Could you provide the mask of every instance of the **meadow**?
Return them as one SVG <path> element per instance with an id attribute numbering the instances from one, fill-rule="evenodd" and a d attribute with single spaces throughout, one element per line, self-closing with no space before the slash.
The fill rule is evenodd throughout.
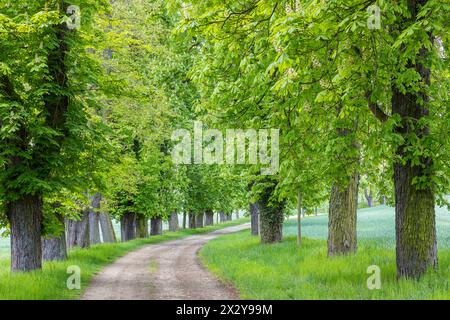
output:
<path id="1" fill-rule="evenodd" d="M 394 209 L 383 206 L 358 210 L 358 233 L 359 241 L 357 254 L 350 256 L 327 258 L 327 216 L 323 215 L 304 218 L 302 231 L 304 237 L 300 248 L 296 242 L 296 220 L 288 220 L 284 225 L 285 238 L 281 244 L 261 245 L 258 237 L 252 237 L 246 232 L 224 236 L 209 242 L 199 253 L 204 264 L 223 281 L 231 283 L 238 289 L 242 298 L 247 299 L 450 299 L 449 281 L 450 277 L 450 212 L 442 208 L 437 208 L 437 224 L 439 255 L 439 270 L 428 272 L 420 281 L 406 280 L 396 281 Z M 366 270 L 373 265 L 379 266 L 381 273 L 381 290 L 370 290 L 366 284 L 370 274 Z"/>

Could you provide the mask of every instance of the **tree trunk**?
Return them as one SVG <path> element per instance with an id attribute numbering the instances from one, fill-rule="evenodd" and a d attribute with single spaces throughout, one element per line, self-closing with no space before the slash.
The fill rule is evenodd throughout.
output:
<path id="1" fill-rule="evenodd" d="M 180 229 L 179 228 L 178 214 L 176 210 L 175 210 L 170 214 L 169 219 L 169 231 L 176 232 Z"/>
<path id="2" fill-rule="evenodd" d="M 204 224 L 203 219 L 204 221 L 204 213 L 200 213 L 200 214 L 195 215 L 195 224 L 196 228 L 203 228 Z"/>
<path id="3" fill-rule="evenodd" d="M 110 217 L 109 214 L 105 213 L 100 213 L 99 216 L 99 220 L 101 228 L 102 238 L 103 242 L 106 243 L 114 243 L 117 241 L 112 222 Z"/>
<path id="4" fill-rule="evenodd" d="M 183 229 L 186 229 L 187 223 L 186 225 L 187 220 L 186 222 L 187 215 L 185 211 L 183 213 Z"/>
<path id="5" fill-rule="evenodd" d="M 356 228 L 359 174 L 355 171 L 347 185 L 343 186 L 337 183 L 332 187 L 330 201 L 328 231 L 328 255 L 331 256 L 345 254 L 355 253 L 357 249 L 357 232 Z"/>
<path id="6" fill-rule="evenodd" d="M 256 202 L 250 204 L 250 208 L 251 224 L 251 234 L 254 236 L 258 236 L 259 234 L 259 217 L 258 219 L 259 213 L 258 202 Z"/>
<path id="7" fill-rule="evenodd" d="M 397 277 L 402 278 L 409 278 L 418 279 L 431 267 L 436 267 L 438 262 L 435 217 L 435 198 L 432 188 L 429 183 L 421 186 L 415 183 L 422 181 L 429 182 L 435 174 L 432 169 L 433 158 L 425 156 L 419 158 L 420 164 L 416 166 L 411 163 L 409 159 L 416 156 L 415 151 L 419 148 L 411 143 L 408 137 L 414 134 L 421 140 L 429 135 L 429 127 L 419 125 L 424 118 L 430 113 L 426 106 L 429 99 L 425 92 L 413 93 L 402 93 L 394 84 L 392 99 L 392 113 L 400 116 L 401 124 L 394 131 L 404 137 L 404 144 L 399 146 L 396 152 L 399 159 L 394 165 L 394 171 L 396 227 L 396 249 Z M 420 63 L 428 60 L 430 55 L 429 50 L 423 47 L 419 50 L 415 64 L 410 63 L 407 67 L 415 69 L 421 77 L 424 85 L 428 86 L 430 82 L 430 69 Z M 419 1 L 408 0 L 408 6 L 411 14 L 412 24 L 416 19 L 416 15 L 418 11 Z M 418 101 L 424 101 L 423 105 Z M 430 40 L 433 35 L 429 34 Z"/>
<path id="8" fill-rule="evenodd" d="M 141 214 L 136 214 L 136 237 L 139 238 L 146 238 L 149 236 L 148 227 L 148 220 L 146 216 Z"/>
<path id="9" fill-rule="evenodd" d="M 195 229 L 195 216 L 193 212 L 191 210 L 188 215 L 189 224 L 189 228 L 191 229 Z"/>
<path id="10" fill-rule="evenodd" d="M 123 214 L 120 221 L 121 225 L 121 238 L 122 242 L 132 240 L 136 238 L 136 214 L 134 213 L 128 212 L 124 214 Z"/>
<path id="11" fill-rule="evenodd" d="M 298 191 L 298 195 L 297 211 L 297 244 L 300 245 L 301 245 L 302 236 L 301 235 L 301 222 L 302 216 L 301 218 L 302 212 L 302 202 L 301 193 L 302 192 Z"/>
<path id="12" fill-rule="evenodd" d="M 90 237 L 90 244 L 97 244 L 101 242 L 100 236 L 99 221 L 99 214 L 98 210 L 100 209 L 101 194 L 97 192 L 92 198 L 91 201 L 91 207 L 89 211 L 89 215 Z"/>
<path id="13" fill-rule="evenodd" d="M 57 214 L 57 218 L 61 225 L 62 229 L 59 234 L 51 235 L 42 238 L 42 259 L 45 261 L 61 261 L 67 259 L 67 250 L 65 230 L 64 219 L 63 215 Z"/>
<path id="14" fill-rule="evenodd" d="M 10 234 L 11 250 L 11 271 L 15 272 L 22 271 L 30 271 L 40 269 L 42 265 L 41 261 L 42 257 L 41 236 L 41 232 L 43 216 L 42 210 L 43 204 L 40 195 L 27 195 L 7 205 L 7 216 L 10 224 L 11 236 Z"/>
<path id="15" fill-rule="evenodd" d="M 76 246 L 83 248 L 90 248 L 90 242 L 89 229 L 90 231 L 89 222 L 89 208 L 82 211 L 79 221 L 71 220 L 67 220 L 66 226 L 67 230 L 67 245 L 69 249 Z"/>
<path id="16" fill-rule="evenodd" d="M 210 226 L 214 225 L 214 214 L 213 210 L 209 209 L 205 211 L 205 226 Z"/>
<path id="17" fill-rule="evenodd" d="M 224 211 L 221 211 L 219 212 L 220 222 L 224 222 L 227 221 L 226 215 L 225 215 Z"/>
<path id="18" fill-rule="evenodd" d="M 240 218 L 239 215 L 239 211 L 238 209 L 235 213 L 236 220 L 238 220 Z"/>
<path id="19" fill-rule="evenodd" d="M 272 181 L 263 191 L 258 202 L 259 206 L 260 217 L 260 226 L 261 242 L 265 244 L 281 242 L 282 238 L 282 229 L 284 217 L 284 208 L 285 204 L 275 199 L 270 199 L 275 190 L 276 184 Z"/>
<path id="20" fill-rule="evenodd" d="M 157 217 L 155 218 L 151 218 L 151 233 L 150 231 L 151 236 L 162 235 L 163 235 L 162 224 L 162 219 L 161 217 Z"/>
<path id="21" fill-rule="evenodd" d="M 368 191 L 366 187 L 364 190 L 364 194 L 368 204 L 368 207 L 373 207 L 373 195 L 372 190 Z"/>

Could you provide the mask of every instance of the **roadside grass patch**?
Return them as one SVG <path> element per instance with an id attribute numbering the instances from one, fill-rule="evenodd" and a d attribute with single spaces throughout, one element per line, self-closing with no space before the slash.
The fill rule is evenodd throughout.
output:
<path id="1" fill-rule="evenodd" d="M 177 232 L 167 232 L 161 236 L 153 236 L 148 238 L 135 240 L 127 242 L 120 242 L 112 244 L 103 244 L 95 245 L 88 249 L 81 249 L 77 248 L 70 250 L 68 260 L 60 262 L 44 262 L 42 270 L 28 273 L 10 273 L 10 262 L 9 258 L 0 258 L 0 299 L 5 300 L 44 300 L 67 299 L 79 299 L 83 292 L 87 288 L 92 277 L 105 266 L 112 263 L 120 257 L 131 251 L 139 248 L 145 245 L 159 243 L 165 241 L 174 240 L 192 235 L 205 233 L 231 226 L 238 225 L 249 221 L 247 218 L 237 220 L 223 223 L 213 226 L 200 229 L 191 229 L 181 230 Z M 67 274 L 67 266 L 78 266 L 81 270 L 81 290 L 69 290 L 66 283 L 70 274 Z"/>
<path id="2" fill-rule="evenodd" d="M 252 237 L 247 230 L 236 234 L 222 236 L 207 243 L 199 253 L 204 264 L 223 281 L 233 283 L 243 299 L 450 299 L 449 289 L 450 269 L 450 250 L 446 248 L 439 251 L 439 271 L 431 271 L 418 282 L 411 280 L 396 281 L 395 250 L 370 239 L 360 241 L 357 255 L 328 258 L 326 241 L 317 239 L 304 239 L 301 248 L 297 246 L 295 237 L 287 237 L 282 243 L 271 245 L 261 245 L 258 237 Z M 367 268 L 373 264 L 381 268 L 381 290 L 368 290 L 367 280 L 371 274 L 367 274 Z"/>

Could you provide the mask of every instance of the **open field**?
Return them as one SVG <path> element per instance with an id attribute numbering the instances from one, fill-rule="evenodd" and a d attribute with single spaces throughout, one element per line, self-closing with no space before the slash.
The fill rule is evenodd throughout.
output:
<path id="1" fill-rule="evenodd" d="M 444 209 L 438 209 L 437 222 L 439 253 L 439 267 L 436 273 L 431 271 L 418 282 L 409 280 L 396 281 L 396 274 L 393 208 L 379 207 L 359 210 L 358 234 L 359 238 L 358 253 L 353 256 L 328 258 L 326 241 L 327 231 L 327 216 L 310 217 L 303 220 L 303 243 L 300 249 L 296 243 L 296 222 L 292 220 L 285 223 L 284 232 L 287 236 L 281 244 L 261 245 L 258 237 L 252 237 L 247 232 L 221 237 L 208 243 L 200 252 L 201 259 L 213 273 L 223 280 L 235 284 L 243 299 L 450 299 L 449 281 L 450 277 L 450 213 Z M 372 265 L 379 266 L 381 271 L 381 290 L 369 290 L 367 286 L 368 273 L 367 268 Z"/>

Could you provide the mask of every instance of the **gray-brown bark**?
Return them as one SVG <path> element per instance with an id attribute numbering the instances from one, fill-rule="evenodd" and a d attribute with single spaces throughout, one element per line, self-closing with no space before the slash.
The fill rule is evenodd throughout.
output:
<path id="1" fill-rule="evenodd" d="M 250 208 L 251 228 L 251 234 L 254 236 L 258 236 L 259 234 L 259 213 L 258 202 L 256 202 L 250 204 Z"/>
<path id="2" fill-rule="evenodd" d="M 67 250 L 65 230 L 64 217 L 57 213 L 56 217 L 60 224 L 61 229 L 59 234 L 48 235 L 42 238 L 42 259 L 45 261 L 61 261 L 67 259 Z"/>
<path id="3" fill-rule="evenodd" d="M 136 217 L 136 237 L 139 238 L 146 238 L 149 236 L 148 227 L 148 220 L 146 216 L 141 214 L 137 214 Z"/>
<path id="4" fill-rule="evenodd" d="M 212 226 L 214 223 L 214 214 L 213 210 L 209 209 L 208 208 L 205 212 L 205 226 Z"/>
<path id="5" fill-rule="evenodd" d="M 153 236 L 159 235 L 163 235 L 163 231 L 162 218 L 160 217 L 154 217 L 156 218 L 151 218 L 151 228 L 150 235 Z"/>
<path id="6" fill-rule="evenodd" d="M 183 229 L 186 229 L 187 223 L 187 215 L 185 211 L 183 213 L 183 223 L 182 221 L 183 225 Z"/>
<path id="7" fill-rule="evenodd" d="M 356 229 L 358 197 L 359 174 L 355 172 L 346 184 L 341 183 L 337 183 L 332 187 L 330 201 L 329 212 L 328 235 L 328 255 L 330 256 L 354 253 L 357 249 L 357 233 Z"/>
<path id="8" fill-rule="evenodd" d="M 101 198 L 101 194 L 97 192 L 91 199 L 91 206 L 89 212 L 90 243 L 91 245 L 100 243 L 101 241 L 100 237 L 99 220 L 99 213 Z"/>
<path id="9" fill-rule="evenodd" d="M 302 238 L 301 229 L 302 210 L 302 200 L 301 193 L 302 192 L 298 191 L 297 200 L 297 244 L 300 245 L 301 245 Z"/>
<path id="10" fill-rule="evenodd" d="M 179 228 L 178 214 L 176 210 L 175 210 L 170 214 L 168 224 L 169 222 L 169 231 L 176 232 L 180 229 Z"/>
<path id="11" fill-rule="evenodd" d="M 239 211 L 240 210 L 236 210 L 235 215 L 236 219 L 239 219 L 240 218 Z"/>
<path id="12" fill-rule="evenodd" d="M 108 213 L 100 213 L 99 216 L 99 220 L 101 229 L 102 239 L 104 243 L 114 243 L 117 241 L 115 233 L 111 219 Z"/>
<path id="13" fill-rule="evenodd" d="M 77 246 L 83 248 L 90 248 L 89 225 L 89 209 L 86 209 L 81 212 L 80 220 L 66 220 L 67 238 L 67 247 L 70 248 Z"/>
<path id="14" fill-rule="evenodd" d="M 196 215 L 195 216 L 195 224 L 196 228 L 203 228 L 204 224 L 204 213 L 200 213 Z"/>
<path id="15" fill-rule="evenodd" d="M 41 228 L 43 216 L 42 209 L 42 199 L 37 195 L 28 195 L 7 204 L 7 216 L 10 224 L 11 236 L 10 234 L 11 248 L 11 271 L 15 272 L 20 271 L 29 271 L 41 268 L 42 251 L 41 242 Z"/>
<path id="16" fill-rule="evenodd" d="M 188 218 L 189 228 L 191 229 L 195 229 L 196 225 L 195 224 L 195 214 L 191 211 L 189 211 Z"/>
<path id="17" fill-rule="evenodd" d="M 226 215 L 225 214 L 223 210 L 221 211 L 219 211 L 219 218 L 220 220 L 218 221 L 223 222 L 227 221 Z"/>
<path id="18" fill-rule="evenodd" d="M 282 239 L 282 229 L 284 218 L 284 211 L 285 203 L 280 201 L 275 198 L 271 198 L 275 190 L 276 184 L 274 181 L 270 181 L 261 193 L 258 201 L 259 207 L 260 217 L 260 228 L 261 242 L 265 244 L 272 243 L 280 242 Z"/>
<path id="19" fill-rule="evenodd" d="M 227 213 L 226 216 L 226 221 L 232 221 L 232 213 Z"/>
<path id="20" fill-rule="evenodd" d="M 128 212 L 123 214 L 120 221 L 121 227 L 121 241 L 123 242 L 135 239 L 136 237 L 136 214 L 134 213 Z"/>

